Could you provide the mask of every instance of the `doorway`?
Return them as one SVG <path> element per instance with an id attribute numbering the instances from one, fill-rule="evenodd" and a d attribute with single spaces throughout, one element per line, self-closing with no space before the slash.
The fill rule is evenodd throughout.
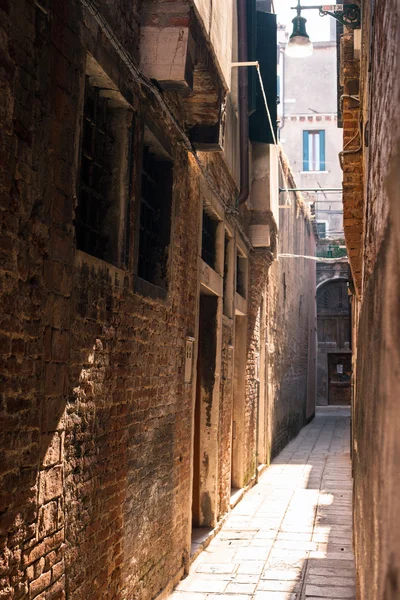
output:
<path id="1" fill-rule="evenodd" d="M 351 383 L 352 361 L 352 357 L 351 353 L 328 353 L 328 401 L 329 405 L 350 405 L 351 401 Z"/>
<path id="2" fill-rule="evenodd" d="M 194 426 L 193 473 L 192 511 L 192 528 L 211 527 L 215 526 L 216 510 L 216 485 L 217 449 L 216 430 L 214 414 L 217 409 L 214 394 L 216 383 L 217 331 L 218 297 L 213 295 L 200 294 L 198 350 Z"/>
<path id="3" fill-rule="evenodd" d="M 233 399 L 232 422 L 232 435 L 231 476 L 231 486 L 232 490 L 241 489 L 244 485 L 244 455 L 245 449 L 244 445 L 245 441 L 244 434 L 245 408 L 245 380 L 247 329 L 247 316 L 235 316 L 235 333 L 234 356 L 234 382 Z"/>

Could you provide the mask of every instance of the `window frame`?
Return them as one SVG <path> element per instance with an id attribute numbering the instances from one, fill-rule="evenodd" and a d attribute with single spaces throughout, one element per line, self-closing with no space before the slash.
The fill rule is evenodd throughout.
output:
<path id="1" fill-rule="evenodd" d="M 135 116 L 133 108 L 96 60 L 88 52 L 84 78 L 79 145 L 79 158 L 77 166 L 76 185 L 77 198 L 74 218 L 75 246 L 78 251 L 123 270 L 128 269 L 129 253 L 128 242 L 130 234 L 130 211 L 132 188 L 132 173 L 134 158 L 133 138 L 135 131 Z M 103 186 L 102 178 L 104 170 L 97 159 L 95 146 L 100 131 L 95 122 L 91 122 L 86 103 L 90 95 L 95 98 L 97 105 L 103 104 L 104 127 L 110 130 L 102 132 L 113 140 L 113 150 L 105 149 L 104 154 L 110 151 L 108 169 L 108 181 L 106 193 L 102 189 L 97 193 L 93 185 L 93 171 L 90 176 L 90 185 L 83 182 L 83 160 L 87 150 L 85 146 L 85 128 L 91 128 L 91 155 L 89 163 L 92 172 L 95 166 L 99 167 L 99 187 Z M 104 201 L 104 213 L 102 218 L 93 213 L 93 197 Z M 90 229 L 97 238 L 92 245 L 87 236 Z M 104 248 L 100 250 L 102 234 L 107 239 Z M 82 198 L 85 191 L 87 195 L 86 201 Z M 92 88 L 88 94 L 88 85 Z"/>
<path id="2" fill-rule="evenodd" d="M 325 157 L 326 149 L 326 134 L 325 130 L 316 129 L 314 130 L 303 130 L 303 172 L 321 172 L 326 170 L 326 161 Z M 318 161 L 317 158 L 317 153 L 318 155 Z"/>
<path id="3" fill-rule="evenodd" d="M 135 224 L 134 229 L 135 233 L 133 273 L 134 273 L 134 291 L 142 296 L 165 300 L 169 291 L 171 282 L 170 278 L 171 272 L 170 268 L 173 233 L 174 193 L 175 162 L 171 144 L 168 140 L 151 120 L 145 116 L 143 122 L 141 130 L 140 139 L 137 145 L 139 158 L 138 162 L 135 207 L 134 211 L 135 219 Z M 169 214 L 168 225 L 168 243 L 166 243 L 165 248 L 167 255 L 165 263 L 165 278 L 161 285 L 144 277 L 141 271 L 141 231 L 143 204 L 142 193 L 143 195 L 143 161 L 145 153 L 145 148 L 150 146 L 153 148 L 153 153 L 160 153 L 163 157 L 163 161 L 170 164 L 171 168 L 170 177 L 170 191 L 168 201 L 168 210 Z"/>

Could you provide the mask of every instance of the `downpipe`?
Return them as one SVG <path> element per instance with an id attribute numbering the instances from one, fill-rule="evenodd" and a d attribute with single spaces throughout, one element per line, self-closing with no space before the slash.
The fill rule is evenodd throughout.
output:
<path id="1" fill-rule="evenodd" d="M 250 189 L 249 184 L 249 129 L 248 106 L 248 73 L 247 66 L 239 69 L 238 77 L 239 97 L 239 143 L 240 165 L 240 191 L 236 201 L 237 208 L 246 202 L 249 196 Z M 237 0 L 238 36 L 238 62 L 247 62 L 248 58 L 247 14 L 247 4 L 246 0 Z"/>

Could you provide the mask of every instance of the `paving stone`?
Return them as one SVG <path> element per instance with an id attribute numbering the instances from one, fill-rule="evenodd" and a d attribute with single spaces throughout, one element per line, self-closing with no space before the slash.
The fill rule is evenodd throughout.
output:
<path id="1" fill-rule="evenodd" d="M 293 592 L 300 592 L 300 582 L 291 580 L 278 581 L 276 580 L 261 580 L 257 587 L 257 591 L 270 591 Z"/>
<path id="2" fill-rule="evenodd" d="M 266 591 L 261 591 L 256 593 L 254 596 L 254 600 L 300 600 L 299 594 L 290 592 Z"/>
<path id="3" fill-rule="evenodd" d="M 311 585 L 324 586 L 332 586 L 347 587 L 355 585 L 355 577 L 345 577 L 341 575 L 340 577 L 331 577 L 323 575 L 314 575 L 309 572 L 307 579 L 307 583 Z"/>
<path id="4" fill-rule="evenodd" d="M 305 590 L 305 598 L 313 597 L 322 598 L 326 598 L 330 600 L 355 598 L 355 587 L 351 586 L 347 588 L 341 587 L 318 586 L 312 585 L 307 584 Z"/>
<path id="5" fill-rule="evenodd" d="M 259 483 L 246 494 L 239 505 L 235 507 L 219 533 L 193 563 L 189 575 L 171 596 L 175 600 L 209 600 L 213 598 L 236 600 L 355 600 L 355 571 L 352 550 L 352 485 L 349 452 L 349 411 L 339 411 L 347 417 L 337 417 L 338 411 L 329 413 L 318 409 L 316 419 L 304 429 L 273 462 L 260 478 Z"/>
<path id="6" fill-rule="evenodd" d="M 238 564 L 234 564 L 224 563 L 220 564 L 216 563 L 202 563 L 197 567 L 196 572 L 199 573 L 218 573 L 229 574 L 233 573 L 237 570 Z"/>
<path id="7" fill-rule="evenodd" d="M 235 593 L 244 594 L 253 594 L 256 588 L 257 583 L 242 583 L 233 582 L 229 583 L 226 589 L 226 593 L 230 593 L 237 594 Z"/>
<path id="8" fill-rule="evenodd" d="M 301 580 L 302 576 L 302 569 L 294 569 L 290 570 L 286 569 L 268 569 L 262 573 L 261 579 L 268 579 L 282 581 L 290 580 L 292 581 Z"/>

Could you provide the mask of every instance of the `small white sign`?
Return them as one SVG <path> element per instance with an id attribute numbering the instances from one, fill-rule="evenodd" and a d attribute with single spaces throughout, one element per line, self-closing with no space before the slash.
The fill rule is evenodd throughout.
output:
<path id="1" fill-rule="evenodd" d="M 186 337 L 185 360 L 185 383 L 191 383 L 192 381 L 193 362 L 194 338 L 190 337 Z"/>
<path id="2" fill-rule="evenodd" d="M 343 374 L 343 366 L 342 364 L 338 364 L 337 367 L 337 373 L 339 374 Z"/>

